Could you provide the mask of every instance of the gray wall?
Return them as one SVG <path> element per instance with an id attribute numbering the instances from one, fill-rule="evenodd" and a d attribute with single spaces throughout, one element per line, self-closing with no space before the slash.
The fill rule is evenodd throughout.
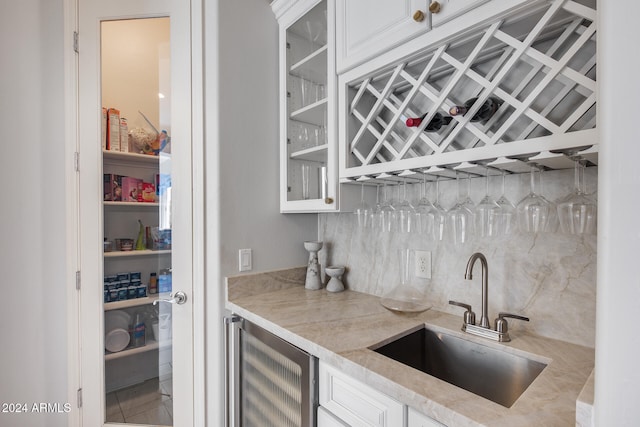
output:
<path id="1" fill-rule="evenodd" d="M 0 56 L 2 60 L 0 83 L 0 120 L 2 155 L 0 159 L 0 196 L 2 207 L 0 226 L 0 256 L 2 269 L 0 313 L 0 403 L 23 402 L 29 405 L 41 402 L 63 404 L 67 402 L 67 308 L 65 271 L 66 265 L 64 126 L 63 0 L 24 0 L 19 2 L 3 2 L 0 18 Z M 67 414 L 10 414 L 0 413 L 0 426 L 67 426 Z"/>
<path id="2" fill-rule="evenodd" d="M 222 425 L 222 314 L 224 277 L 238 274 L 238 249 L 253 248 L 253 272 L 305 265 L 307 255 L 301 242 L 317 238 L 317 214 L 279 214 L 278 102 L 278 84 L 277 23 L 268 2 L 261 0 L 219 0 L 205 3 L 205 116 L 207 263 L 207 420 L 209 425 Z"/>

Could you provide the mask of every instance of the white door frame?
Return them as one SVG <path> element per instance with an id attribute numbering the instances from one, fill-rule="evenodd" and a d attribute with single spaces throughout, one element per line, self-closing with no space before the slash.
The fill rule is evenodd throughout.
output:
<path id="1" fill-rule="evenodd" d="M 76 290 L 75 276 L 81 265 L 80 251 L 82 239 L 80 232 L 80 206 L 79 173 L 75 168 L 76 156 L 80 146 L 79 135 L 78 105 L 81 94 L 78 72 L 78 57 L 74 51 L 74 33 L 78 31 L 78 0 L 64 0 L 64 37 L 65 89 L 66 175 L 67 245 L 66 250 L 69 255 L 66 270 L 68 279 L 67 292 L 67 310 L 68 400 L 74 408 L 68 416 L 68 426 L 83 426 L 83 420 L 91 419 L 90 424 L 104 414 L 104 395 L 97 398 L 88 394 L 97 392 L 87 382 L 95 384 L 95 376 L 101 376 L 101 372 L 83 372 L 82 368 L 91 357 L 103 357 L 102 350 L 83 346 L 83 337 L 88 326 L 83 321 L 81 306 L 82 294 Z M 204 248 L 205 244 L 204 191 L 204 170 L 203 67 L 202 18 L 203 8 L 201 0 L 192 0 L 189 15 L 181 18 L 191 20 L 191 33 L 178 35 L 188 39 L 191 47 L 179 60 L 191 60 L 191 92 L 187 95 L 190 99 L 191 151 L 189 158 L 182 160 L 190 162 L 192 193 L 188 197 L 192 210 L 192 235 L 187 242 L 191 256 L 191 271 L 187 272 L 193 284 L 191 299 L 192 307 L 192 352 L 190 366 L 178 368 L 191 372 L 193 386 L 188 396 L 178 397 L 174 404 L 184 406 L 192 406 L 187 419 L 174 419 L 174 425 L 205 425 L 205 341 Z M 174 387 L 181 379 L 174 377 Z M 96 331 L 96 325 L 90 325 L 91 330 Z M 92 166 L 80 163 L 86 168 Z M 173 348 L 179 347 L 179 342 Z"/>

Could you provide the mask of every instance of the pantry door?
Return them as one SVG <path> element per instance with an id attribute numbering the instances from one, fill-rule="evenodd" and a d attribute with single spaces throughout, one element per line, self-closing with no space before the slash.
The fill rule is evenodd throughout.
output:
<path id="1" fill-rule="evenodd" d="M 194 151 L 198 151 L 193 98 L 191 3 L 183 0 L 79 0 L 78 8 L 78 93 L 80 228 L 80 348 L 82 396 L 81 418 L 83 426 L 114 425 L 146 425 L 193 426 L 199 418 L 204 396 L 200 389 L 194 393 L 194 309 L 199 303 L 194 295 L 194 283 L 202 271 L 202 254 L 195 245 L 202 230 L 194 220 L 194 204 L 198 204 L 198 179 L 194 171 Z"/>

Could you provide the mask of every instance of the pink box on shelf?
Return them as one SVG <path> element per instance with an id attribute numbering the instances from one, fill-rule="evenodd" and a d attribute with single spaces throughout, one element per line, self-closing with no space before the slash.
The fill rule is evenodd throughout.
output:
<path id="1" fill-rule="evenodd" d="M 142 203 L 143 202 L 149 203 L 157 201 L 156 200 L 156 192 L 155 185 L 151 183 L 145 182 L 143 182 L 140 194 Z"/>
<path id="2" fill-rule="evenodd" d="M 122 201 L 129 202 L 138 202 L 138 197 L 139 185 L 142 181 L 141 179 L 130 177 L 122 177 Z"/>

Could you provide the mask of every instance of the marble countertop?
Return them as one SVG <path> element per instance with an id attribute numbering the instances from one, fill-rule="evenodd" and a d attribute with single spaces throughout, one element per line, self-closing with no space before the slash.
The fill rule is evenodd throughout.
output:
<path id="1" fill-rule="evenodd" d="M 449 426 L 561 426 L 576 425 L 576 401 L 592 373 L 594 365 L 594 349 L 521 332 L 513 335 L 510 343 L 499 343 L 460 332 L 462 317 L 431 310 L 415 315 L 401 315 L 390 312 L 380 305 L 378 297 L 351 291 L 331 293 L 324 290 L 312 291 L 304 289 L 305 267 L 286 270 L 227 278 L 227 309 L 266 329 L 355 378 Z M 376 353 L 371 348 L 422 325 L 505 351 L 522 355 L 549 364 L 512 406 L 507 408 Z"/>

